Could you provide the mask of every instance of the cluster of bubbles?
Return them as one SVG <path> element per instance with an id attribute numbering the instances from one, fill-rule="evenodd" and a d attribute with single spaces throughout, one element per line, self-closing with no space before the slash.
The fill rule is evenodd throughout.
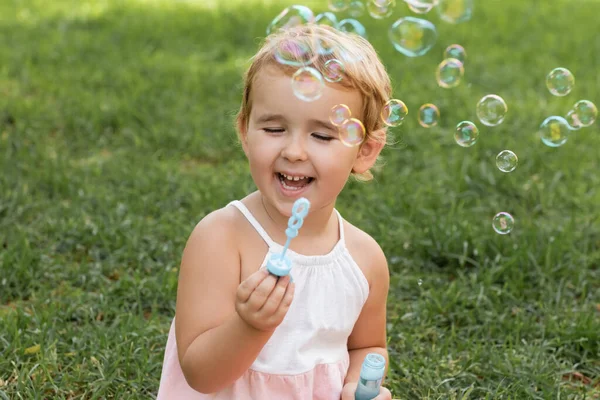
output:
<path id="1" fill-rule="evenodd" d="M 591 126 L 596 120 L 598 113 L 596 105 L 592 102 L 588 100 L 578 100 L 567 113 L 565 117 L 553 115 L 546 118 L 541 124 L 539 130 L 539 135 L 541 140 L 546 146 L 553 147 L 559 147 L 566 143 L 571 132 L 582 128 Z M 568 69 L 560 67 L 550 71 L 546 77 L 546 85 L 549 91 L 552 95 L 561 97 L 566 96 L 571 92 L 575 84 L 575 77 Z"/>
<path id="2" fill-rule="evenodd" d="M 303 101 L 310 102 L 320 99 L 327 81 L 334 84 L 343 80 L 345 73 L 344 61 L 333 58 L 329 59 L 319 71 L 312 63 L 321 55 L 330 55 L 333 51 L 332 47 L 322 40 L 318 43 L 312 43 L 312 47 L 292 40 L 284 41 L 276 48 L 275 57 L 279 63 L 298 68 L 291 78 L 291 85 L 294 95 Z M 305 25 L 315 23 L 355 32 L 362 35 L 362 25 L 354 20 L 346 20 L 338 22 L 334 13 L 326 12 L 315 16 L 310 8 L 300 5 L 294 5 L 284 9 L 281 13 L 274 18 L 267 28 L 267 34 L 301 25 Z M 356 118 L 352 118 L 350 108 L 343 104 L 334 106 L 331 111 L 330 120 L 338 129 L 339 139 L 346 145 L 351 147 L 360 145 L 365 139 L 366 131 L 362 122 Z M 337 1 L 330 4 L 333 9 L 344 6 L 347 1 Z M 359 15 L 361 2 L 355 2 L 353 14 Z M 315 53 L 314 48 L 319 49 Z"/>
<path id="3" fill-rule="evenodd" d="M 443 61 L 438 66 L 436 72 L 437 83 L 440 87 L 448 89 L 453 88 L 459 85 L 464 75 L 464 63 L 466 59 L 466 51 L 461 45 L 453 44 L 446 48 Z"/>
<path id="4" fill-rule="evenodd" d="M 352 117 L 350 108 L 344 104 L 338 104 L 333 107 L 330 112 L 330 121 L 334 126 L 338 127 L 338 132 L 341 142 L 348 147 L 352 147 L 360 145 L 364 141 L 366 134 L 365 128 L 362 122 L 358 119 Z"/>
<path id="5" fill-rule="evenodd" d="M 437 41 L 437 29 L 429 20 L 408 16 L 399 19 L 392 23 L 388 30 L 388 36 L 392 44 L 397 51 L 410 57 L 420 56 L 428 52 Z M 396 5 L 396 0 L 365 0 L 365 2 L 358 0 L 329 0 L 328 5 L 331 12 L 347 12 L 352 18 L 345 19 L 336 23 L 331 16 L 320 18 L 326 18 L 331 26 L 335 26 L 340 30 L 355 32 L 366 38 L 366 30 L 362 24 L 354 18 L 362 17 L 367 12 L 372 18 L 381 20 L 391 16 Z M 436 8 L 441 19 L 447 22 L 456 24 L 470 19 L 473 11 L 473 0 L 404 0 L 409 9 L 417 14 L 425 14 Z"/>
<path id="6" fill-rule="evenodd" d="M 443 60 L 438 66 L 436 73 L 437 82 L 440 87 L 448 89 L 453 88 L 459 85 L 464 74 L 464 62 L 466 59 L 466 51 L 460 44 L 452 44 L 445 49 L 444 53 Z M 440 112 L 437 106 L 431 103 L 427 103 L 422 105 L 419 110 L 418 119 L 419 124 L 425 128 L 431 128 L 438 124 L 440 117 Z M 430 1 L 426 3 L 413 1 L 415 2 L 408 4 L 411 9 L 415 8 L 427 13 L 426 9 L 434 7 L 437 3 Z"/>
<path id="7" fill-rule="evenodd" d="M 367 38 L 366 28 L 356 19 L 368 13 L 373 19 L 382 20 L 392 15 L 397 0 L 328 0 L 329 11 L 315 16 L 308 7 L 296 5 L 284 9 L 271 23 L 267 29 L 267 33 L 300 25 L 314 23 L 328 26 Z M 311 65 L 318 56 L 332 54 L 333 50 L 327 43 L 319 42 L 316 47 L 305 47 L 291 41 L 278 47 L 276 57 L 279 62 L 299 68 L 292 77 L 292 88 L 295 95 L 305 101 L 314 101 L 321 97 L 326 82 L 336 83 L 344 79 L 346 55 L 343 60 L 329 59 L 320 70 Z M 418 57 L 427 53 L 436 44 L 438 35 L 435 25 L 427 20 L 406 15 L 389 24 L 388 37 L 395 50 L 408 57 Z M 565 116 L 550 116 L 543 121 L 538 132 L 543 143 L 551 148 L 564 145 L 572 131 L 591 126 L 596 120 L 598 113 L 596 106 L 590 100 L 578 100 Z M 467 21 L 472 17 L 474 0 L 402 0 L 415 14 L 427 14 L 435 8 L 441 20 L 454 24 Z M 467 53 L 464 47 L 458 44 L 452 44 L 445 49 L 442 60 L 436 70 L 437 85 L 445 89 L 451 89 L 460 85 L 464 77 Z M 338 128 L 339 138 L 346 146 L 358 146 L 365 140 L 366 131 L 361 121 L 352 117 L 350 108 L 342 103 L 332 108 L 329 120 Z M 487 127 L 496 127 L 503 123 L 509 109 L 503 98 L 496 94 L 487 94 L 476 103 L 475 111 L 478 121 Z M 567 68 L 555 68 L 546 76 L 546 86 L 553 96 L 566 96 L 572 91 L 576 79 Z M 402 100 L 392 99 L 385 104 L 380 116 L 383 123 L 391 128 L 402 124 L 408 114 L 408 108 Z M 473 121 L 463 120 L 456 125 L 453 135 L 458 146 L 467 148 L 476 144 L 479 138 L 479 128 Z M 440 112 L 436 104 L 425 103 L 418 110 L 418 122 L 423 128 L 436 127 L 440 119 Z M 496 167 L 502 172 L 509 173 L 517 169 L 518 157 L 512 150 L 502 150 L 495 158 Z M 514 219 L 509 213 L 501 212 L 494 216 L 492 226 L 498 234 L 509 234 L 514 226 Z M 334 13 L 347 12 L 351 17 L 339 21 Z"/>
<path id="8" fill-rule="evenodd" d="M 476 104 L 476 113 L 477 117 L 482 124 L 488 127 L 495 127 L 503 123 L 508 111 L 508 106 L 502 97 L 496 94 L 489 94 L 482 97 Z M 460 146 L 469 147 L 473 145 L 477 142 L 479 135 L 479 130 L 473 121 L 462 121 L 457 126 L 455 134 L 455 140 Z M 518 157 L 512 150 L 502 150 L 496 157 L 496 167 L 501 171 L 507 173 L 514 171 L 518 164 Z M 508 212 L 500 212 L 493 217 L 492 224 L 494 231 L 500 234 L 507 234 L 511 232 L 514 226 L 514 218 Z"/>

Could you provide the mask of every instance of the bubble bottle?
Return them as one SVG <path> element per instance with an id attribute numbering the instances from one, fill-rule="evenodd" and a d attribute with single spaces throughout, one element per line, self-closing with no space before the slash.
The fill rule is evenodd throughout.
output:
<path id="1" fill-rule="evenodd" d="M 364 360 L 361 368 L 360 377 L 355 395 L 355 400 L 370 400 L 376 397 L 380 391 L 380 386 L 384 375 L 386 362 L 384 357 L 377 353 L 368 353 Z"/>
<path id="2" fill-rule="evenodd" d="M 291 260 L 285 256 L 285 254 L 289 246 L 291 239 L 297 236 L 299 228 L 302 226 L 304 219 L 308 213 L 310 206 L 310 202 L 305 198 L 300 198 L 294 202 L 292 209 L 292 215 L 288 221 L 288 227 L 285 232 L 287 237 L 287 240 L 281 254 L 271 254 L 266 266 L 269 272 L 277 276 L 281 277 L 289 274 L 291 269 Z"/>

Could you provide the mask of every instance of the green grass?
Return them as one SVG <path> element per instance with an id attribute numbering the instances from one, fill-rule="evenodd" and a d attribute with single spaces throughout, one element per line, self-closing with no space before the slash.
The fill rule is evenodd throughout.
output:
<path id="1" fill-rule="evenodd" d="M 241 98 L 241 75 L 270 21 L 289 1 L 262 3 L 257 1 L 3 0 L 0 11 L 0 399 L 149 399 L 157 392 L 166 337 L 175 306 L 178 267 L 183 246 L 194 225 L 207 213 L 254 189 L 233 129 L 233 118 Z M 600 1 L 566 1 L 479 0 L 472 21 L 458 25 L 443 24 L 435 13 L 426 16 L 439 27 L 439 41 L 427 55 L 411 60 L 394 51 L 387 39 L 386 26 L 409 10 L 399 0 L 394 16 L 384 22 L 361 17 L 394 82 L 394 96 L 405 101 L 410 111 L 408 121 L 392 130 L 399 143 L 383 152 L 388 163 L 370 184 L 349 183 L 337 205 L 344 216 L 380 241 L 393 273 L 389 299 L 389 344 L 391 367 L 387 384 L 398 399 L 591 399 L 600 397 L 600 130 L 598 125 L 575 132 L 561 149 L 544 147 L 534 133 L 546 115 L 564 115 L 576 100 L 587 98 L 600 104 L 600 32 L 597 21 Z M 510 107 L 506 121 L 497 128 L 481 127 L 480 141 L 472 148 L 462 149 L 453 142 L 452 127 L 465 118 L 475 121 L 475 103 L 488 92 L 502 95 Z M 446 45 L 460 42 L 468 51 L 464 84 L 449 91 L 438 87 L 433 76 Z M 545 75 L 558 65 L 571 69 L 577 80 L 574 91 L 564 99 L 551 96 L 545 87 Z M 422 129 L 415 119 L 419 105 L 429 102 L 437 104 L 443 117 L 434 129 Z M 491 228 L 491 217 L 500 210 L 513 213 L 517 225 L 509 236 L 496 235 Z M 513 173 L 503 174 L 494 167 L 494 155 L 506 148 L 515 151 L 521 163 Z M 326 1 L 308 3 L 316 12 L 325 11 Z M 577 374 L 589 384 L 562 379 Z"/>

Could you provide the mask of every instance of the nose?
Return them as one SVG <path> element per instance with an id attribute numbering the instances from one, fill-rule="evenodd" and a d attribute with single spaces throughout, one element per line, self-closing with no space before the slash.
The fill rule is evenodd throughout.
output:
<path id="1" fill-rule="evenodd" d="M 290 135 L 284 146 L 281 152 L 281 156 L 286 159 L 290 161 L 304 161 L 307 159 L 306 144 L 304 138 L 300 135 Z"/>

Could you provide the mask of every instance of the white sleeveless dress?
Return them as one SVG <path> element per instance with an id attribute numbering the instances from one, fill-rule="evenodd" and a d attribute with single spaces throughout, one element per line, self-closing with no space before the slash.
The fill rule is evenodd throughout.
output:
<path id="1" fill-rule="evenodd" d="M 173 320 L 168 337 L 158 395 L 159 400 L 172 400 L 187 399 L 196 400 L 215 399 L 226 400 L 339 400 L 349 365 L 347 341 L 369 295 L 368 281 L 346 248 L 341 214 L 335 209 L 339 222 L 340 239 L 331 251 L 325 255 L 306 256 L 288 249 L 286 254 L 292 262 L 291 274 L 296 286 L 293 301 L 283 321 L 277 328 L 252 365 L 240 378 L 218 393 L 202 394 L 195 391 L 187 384 L 179 365 Z M 265 269 L 270 253 L 280 253 L 284 246 L 273 241 L 243 203 L 237 200 L 228 204 L 239 209 L 270 248 L 260 267 Z"/>

